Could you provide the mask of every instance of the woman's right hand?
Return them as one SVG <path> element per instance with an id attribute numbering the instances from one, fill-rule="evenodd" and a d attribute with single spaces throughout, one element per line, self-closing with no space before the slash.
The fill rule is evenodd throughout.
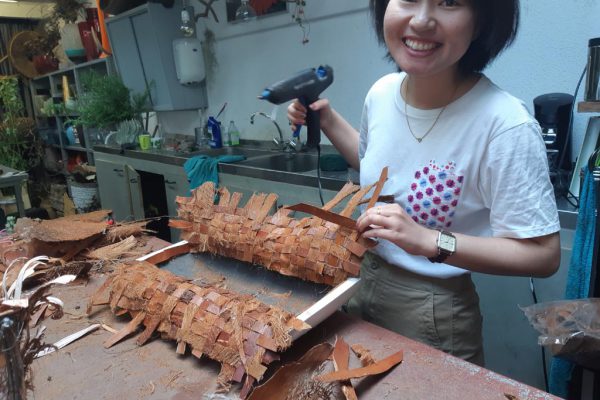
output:
<path id="1" fill-rule="evenodd" d="M 294 131 L 297 125 L 306 125 L 306 109 L 302 103 L 296 98 L 287 108 L 289 122 L 290 120 L 291 130 Z M 333 112 L 330 103 L 328 99 L 320 99 L 309 105 L 310 109 L 314 111 L 320 111 L 320 121 L 322 129 L 326 130 L 333 116 Z"/>
<path id="2" fill-rule="evenodd" d="M 309 106 L 311 110 L 320 112 L 320 126 L 321 130 L 346 160 L 354 169 L 359 170 L 360 166 L 358 157 L 359 149 L 359 132 L 353 127 L 338 113 L 331 107 L 329 100 L 324 98 L 316 101 Z M 287 108 L 288 113 L 287 115 L 290 122 L 290 127 L 293 133 L 298 125 L 305 125 L 307 112 L 306 108 L 296 99 Z"/>

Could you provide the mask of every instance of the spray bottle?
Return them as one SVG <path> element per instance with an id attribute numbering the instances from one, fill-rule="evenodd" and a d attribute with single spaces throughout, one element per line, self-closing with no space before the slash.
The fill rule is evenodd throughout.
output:
<path id="1" fill-rule="evenodd" d="M 223 144 L 222 145 L 222 140 L 220 122 L 215 119 L 213 116 L 208 118 L 208 130 L 211 137 L 209 141 L 209 146 L 212 148 L 221 148 Z"/>

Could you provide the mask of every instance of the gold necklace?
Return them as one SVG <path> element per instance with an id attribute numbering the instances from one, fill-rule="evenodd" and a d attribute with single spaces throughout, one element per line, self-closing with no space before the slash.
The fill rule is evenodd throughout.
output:
<path id="1" fill-rule="evenodd" d="M 408 91 L 409 85 L 407 79 L 406 84 L 406 98 L 404 106 L 405 117 L 406 119 L 407 125 L 411 134 L 418 143 L 421 143 L 424 138 L 431 132 L 437 123 L 442 114 L 446 108 L 450 103 L 455 96 L 458 85 L 454 90 L 452 96 L 449 103 L 444 106 L 439 112 L 430 128 L 425 132 L 425 134 L 420 137 L 416 136 L 411 127 L 407 111 L 408 95 Z"/>

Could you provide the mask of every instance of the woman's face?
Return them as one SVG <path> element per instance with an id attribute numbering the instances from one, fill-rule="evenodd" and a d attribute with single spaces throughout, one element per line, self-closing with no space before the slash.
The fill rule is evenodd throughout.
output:
<path id="1" fill-rule="evenodd" d="M 475 36 L 476 27 L 475 14 L 471 6 L 471 0 L 390 0 L 384 16 L 384 36 L 387 47 L 391 55 L 402 70 L 414 76 L 427 77 L 446 72 L 454 72 L 458 66 L 458 62 L 466 52 Z"/>

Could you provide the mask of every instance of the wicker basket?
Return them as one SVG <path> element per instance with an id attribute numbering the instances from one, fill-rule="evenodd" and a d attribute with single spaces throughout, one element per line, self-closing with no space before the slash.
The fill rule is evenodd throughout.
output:
<path id="1" fill-rule="evenodd" d="M 83 213 L 92 211 L 98 209 L 99 203 L 98 187 L 96 183 L 82 183 L 70 180 L 69 183 L 70 194 L 78 213 Z"/>

